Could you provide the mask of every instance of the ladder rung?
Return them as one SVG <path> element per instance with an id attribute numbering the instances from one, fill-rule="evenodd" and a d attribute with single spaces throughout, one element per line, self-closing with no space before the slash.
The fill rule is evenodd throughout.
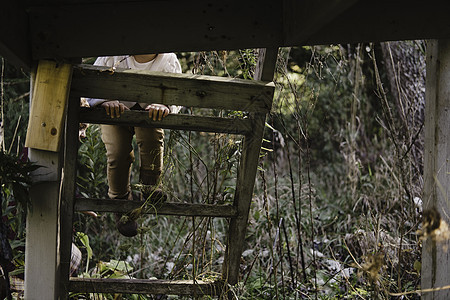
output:
<path id="1" fill-rule="evenodd" d="M 169 105 L 181 105 L 189 107 L 199 107 L 215 109 L 222 109 L 265 113 L 270 111 L 274 92 L 274 83 L 268 82 L 223 77 L 186 74 L 178 74 L 137 70 L 130 70 L 118 69 L 112 72 L 111 68 L 87 65 L 74 66 L 71 91 L 76 96 L 105 99 L 112 99 L 151 103 L 159 103 Z"/>
<path id="2" fill-rule="evenodd" d="M 220 282 L 210 282 L 186 280 L 179 281 L 161 280 L 124 279 L 112 279 L 90 278 L 79 278 L 71 277 L 69 283 L 69 291 L 84 293 L 110 293 L 114 294 L 118 293 L 133 294 L 155 294 L 178 295 L 207 295 L 216 296 L 221 295 L 224 283 Z"/>
<path id="3" fill-rule="evenodd" d="M 158 204 L 154 206 L 147 205 L 144 212 L 150 214 L 168 215 L 189 216 L 216 217 L 225 217 L 230 218 L 237 217 L 237 208 L 231 205 L 223 205 L 201 204 L 189 203 L 167 202 L 166 203 Z M 142 206 L 142 202 L 138 201 L 102 199 L 78 198 L 75 201 L 75 211 L 116 212 L 126 213 Z"/>
<path id="4" fill-rule="evenodd" d="M 103 109 L 80 108 L 80 122 L 96 124 L 106 124 L 121 125 L 137 127 L 153 127 L 180 130 L 185 130 L 222 133 L 245 134 L 252 131 L 252 121 L 249 119 L 210 117 L 196 116 L 181 114 L 170 114 L 160 121 L 154 121 L 150 119 L 147 111 L 125 111 L 120 118 L 112 118 L 106 114 Z"/>

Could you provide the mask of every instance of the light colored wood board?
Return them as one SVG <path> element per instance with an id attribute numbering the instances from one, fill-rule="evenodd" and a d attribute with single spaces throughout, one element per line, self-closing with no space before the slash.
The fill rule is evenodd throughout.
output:
<path id="1" fill-rule="evenodd" d="M 57 293 L 59 282 L 59 277 L 57 272 L 58 264 L 57 246 L 58 238 L 58 210 L 57 212 L 60 184 L 60 157 L 59 153 L 41 151 L 33 149 L 29 149 L 29 155 L 30 159 L 38 164 L 48 167 L 50 172 L 45 175 L 45 183 L 35 179 L 40 175 L 33 174 L 33 182 L 30 192 L 30 200 L 32 204 L 33 210 L 28 212 L 26 223 L 26 243 L 25 254 L 27 258 L 25 262 L 25 299 L 54 299 Z M 33 88 L 36 76 L 36 70 L 33 68 L 30 75 L 30 93 L 33 94 Z"/>
<path id="2" fill-rule="evenodd" d="M 71 91 L 76 95 L 92 98 L 123 100 L 150 103 L 159 103 L 167 105 L 180 105 L 190 107 L 202 107 L 246 111 L 268 111 L 271 107 L 274 90 L 274 83 L 228 78 L 224 77 L 166 73 L 160 72 L 118 69 L 113 73 L 109 72 L 107 67 L 84 65 L 75 67 Z"/>
<path id="3" fill-rule="evenodd" d="M 425 124 L 424 178 L 424 191 L 423 195 L 424 211 L 433 208 L 438 211 L 443 221 L 450 225 L 450 115 L 450 40 L 434 40 L 427 43 L 427 62 Z M 429 238 L 423 242 L 422 254 L 421 289 L 435 289 L 450 285 L 450 258 L 449 254 L 450 240 L 444 240 L 438 243 Z M 439 300 L 450 299 L 450 288 L 421 294 L 423 299 Z"/>
<path id="4" fill-rule="evenodd" d="M 115 294 L 119 293 L 132 294 L 152 294 L 175 295 L 182 295 L 197 296 L 205 295 L 216 296 L 221 295 L 223 288 L 223 283 L 219 282 L 210 282 L 186 280 L 179 281 L 159 280 L 125 279 L 106 279 L 84 278 L 71 278 L 69 287 L 70 291 L 75 292 L 104 293 L 110 293 Z"/>
<path id="5" fill-rule="evenodd" d="M 29 71 L 31 67 L 31 46 L 29 41 L 28 22 L 28 16 L 21 6 L 19 1 L 11 0 L 4 0 L 1 5 L 0 16 L 0 56 L 4 57 L 8 62 Z"/>
<path id="6" fill-rule="evenodd" d="M 252 131 L 251 121 L 247 119 L 237 119 L 213 117 L 206 117 L 181 114 L 170 114 L 160 121 L 154 121 L 148 117 L 148 112 L 142 111 L 125 111 L 120 118 L 112 118 L 106 114 L 104 110 L 100 108 L 95 109 L 87 108 L 82 108 L 80 115 L 80 122 L 95 124 L 103 124 L 120 125 L 136 127 L 152 127 L 176 130 L 186 130 L 206 132 L 226 133 L 239 134 L 244 134 Z"/>
<path id="7" fill-rule="evenodd" d="M 231 49 L 256 48 L 261 40 L 277 45 L 281 45 L 282 31 L 281 4 L 276 1 L 265 1 L 263 6 L 261 2 L 232 0 L 224 2 L 198 0 L 194 2 L 186 1 L 135 1 L 135 3 L 112 3 L 76 5 L 61 5 L 50 7 L 30 7 L 29 14 L 34 58 L 43 57 L 86 57 L 102 55 L 135 54 L 180 51 L 202 51 L 210 49 Z M 148 12 L 157 12 L 149 18 Z M 151 31 L 151 38 L 148 33 L 149 29 L 158 29 Z"/>
<path id="8" fill-rule="evenodd" d="M 60 156 L 59 153 L 35 149 L 29 149 L 29 157 L 30 161 L 40 166 L 42 166 L 31 173 L 33 183 L 49 181 L 57 181 L 59 182 L 61 174 Z"/>
<path id="9" fill-rule="evenodd" d="M 26 140 L 26 147 L 57 152 L 60 146 L 63 128 L 63 123 L 72 72 L 72 67 L 68 64 L 59 64 L 53 61 L 41 60 L 38 65 L 36 79 L 34 86 Z"/>
<path id="10" fill-rule="evenodd" d="M 31 187 L 30 192 L 31 202 L 33 206 L 33 210 L 27 214 L 25 257 L 26 255 L 25 268 L 25 299 L 35 300 L 48 299 L 56 299 L 59 282 L 59 277 L 57 271 L 57 254 L 58 232 L 58 214 L 57 210 L 60 187 L 60 182 L 45 182 L 35 184 Z"/>
<path id="11" fill-rule="evenodd" d="M 191 216 L 214 217 L 235 217 L 237 214 L 237 210 L 234 206 L 230 205 L 195 204 L 189 203 L 167 202 L 162 204 L 148 205 L 144 208 L 143 213 L 166 215 Z M 75 211 L 82 211 L 113 212 L 118 212 L 127 213 L 142 206 L 142 202 L 138 201 L 100 199 L 78 198 L 75 202 Z"/>
<path id="12" fill-rule="evenodd" d="M 70 265 L 71 258 L 72 242 L 73 222 L 74 202 L 77 174 L 76 170 L 77 166 L 78 142 L 79 125 L 78 116 L 78 111 L 80 107 L 80 99 L 75 97 L 71 96 L 68 107 L 65 130 L 64 159 L 61 198 L 60 196 L 59 214 L 60 234 L 59 238 L 60 242 L 59 254 L 60 258 L 59 266 L 60 276 L 60 286 L 59 293 L 60 299 L 68 299 L 68 292 Z"/>

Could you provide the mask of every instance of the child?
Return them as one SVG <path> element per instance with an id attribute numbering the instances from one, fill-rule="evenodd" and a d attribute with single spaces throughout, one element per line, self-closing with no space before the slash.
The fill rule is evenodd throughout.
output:
<path id="1" fill-rule="evenodd" d="M 156 188 L 159 183 L 163 161 L 164 133 L 162 128 L 146 128 L 110 125 L 101 125 L 102 139 L 105 145 L 107 154 L 107 175 L 109 188 L 108 195 L 110 199 L 132 199 L 130 184 L 131 163 L 135 160 L 132 145 L 133 135 L 136 135 L 136 139 L 139 150 L 140 162 L 140 169 L 139 180 L 147 192 L 142 194 L 146 198 L 151 194 L 156 196 L 159 200 L 165 196 Z M 175 54 L 170 53 L 152 54 L 125 56 L 99 57 L 93 65 L 133 69 L 168 72 L 173 73 L 181 73 L 181 67 Z M 165 117 L 171 112 L 176 113 L 177 106 L 170 107 L 160 104 L 150 104 L 124 101 L 97 99 L 88 99 L 90 107 L 99 106 L 103 107 L 111 118 L 119 117 L 126 110 L 145 110 L 149 112 L 149 119 L 160 120 Z M 118 231 L 122 234 L 129 237 L 137 235 L 137 224 L 135 220 L 120 217 L 116 215 Z"/>

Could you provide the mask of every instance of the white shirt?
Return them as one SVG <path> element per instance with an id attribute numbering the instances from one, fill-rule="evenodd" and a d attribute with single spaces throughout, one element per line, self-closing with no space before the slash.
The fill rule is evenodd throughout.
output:
<path id="1" fill-rule="evenodd" d="M 181 66 L 175 54 L 173 53 L 162 53 L 157 55 L 154 59 L 148 62 L 142 63 L 137 62 L 133 56 L 114 56 L 98 57 L 94 64 L 98 66 L 104 66 L 128 69 L 132 69 L 164 72 L 173 73 L 182 73 Z M 93 107 L 98 105 L 109 100 L 89 98 L 87 100 L 90 106 Z M 123 101 L 119 101 L 129 108 L 133 107 L 137 102 Z M 181 107 L 175 106 L 170 106 L 171 113 L 175 113 L 179 111 Z M 144 103 L 138 103 L 143 108 L 148 104 Z"/>

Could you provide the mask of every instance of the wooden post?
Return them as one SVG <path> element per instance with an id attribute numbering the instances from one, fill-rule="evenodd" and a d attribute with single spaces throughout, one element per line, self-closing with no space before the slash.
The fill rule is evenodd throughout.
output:
<path id="1" fill-rule="evenodd" d="M 450 225 L 450 204 L 449 200 L 450 188 L 450 63 L 450 40 L 433 40 L 428 43 L 427 50 L 426 89 L 425 134 L 424 181 L 424 211 L 435 208 L 446 223 Z M 450 240 L 440 242 L 429 238 L 423 244 L 421 282 L 421 289 L 437 289 L 432 292 L 426 292 L 422 294 L 423 299 L 450 299 Z M 437 290 L 446 285 L 447 289 Z"/>
<path id="2" fill-rule="evenodd" d="M 34 120 L 30 120 L 29 129 L 36 124 L 45 129 L 37 129 L 46 132 L 40 133 L 44 138 L 40 141 L 36 141 L 35 136 L 31 136 L 27 143 L 30 147 L 29 152 L 30 160 L 43 167 L 33 172 L 33 184 L 30 191 L 32 209 L 27 216 L 25 283 L 25 299 L 57 299 L 60 278 L 58 272 L 59 257 L 58 248 L 59 244 L 58 213 L 58 206 L 60 191 L 61 167 L 61 157 L 59 152 L 34 149 L 33 145 L 42 144 L 50 145 L 56 149 L 60 142 L 54 139 L 54 135 L 61 136 L 59 132 L 62 126 L 53 120 L 63 119 L 67 98 L 71 71 L 70 66 L 53 64 L 52 68 L 49 63 L 45 63 L 45 72 L 40 72 L 41 68 L 32 71 L 31 81 L 32 105 L 30 116 L 33 116 Z M 52 109 L 53 116 L 41 110 L 47 106 L 52 103 L 59 107 Z M 46 126 L 41 126 L 43 121 L 51 127 L 48 131 Z M 40 122 L 37 120 L 41 115 L 44 119 Z M 61 74 L 61 67 L 66 71 Z M 38 114 L 36 110 L 43 112 Z M 31 128 L 32 132 L 37 128 Z"/>
<path id="3" fill-rule="evenodd" d="M 234 285 L 238 283 L 239 279 L 239 270 L 242 253 L 245 241 L 245 237 L 247 229 L 248 218 L 259 161 L 262 142 L 265 125 L 266 113 L 252 113 L 250 116 L 253 123 L 253 132 L 245 135 L 244 139 L 241 159 L 236 186 L 234 205 L 237 209 L 239 217 L 231 219 L 228 235 L 228 243 L 226 253 L 226 258 L 223 267 L 223 278 L 230 284 Z M 273 48 L 269 49 L 260 49 L 260 55 L 258 59 L 258 64 L 255 73 L 255 80 L 272 81 L 277 60 L 278 48 Z"/>

